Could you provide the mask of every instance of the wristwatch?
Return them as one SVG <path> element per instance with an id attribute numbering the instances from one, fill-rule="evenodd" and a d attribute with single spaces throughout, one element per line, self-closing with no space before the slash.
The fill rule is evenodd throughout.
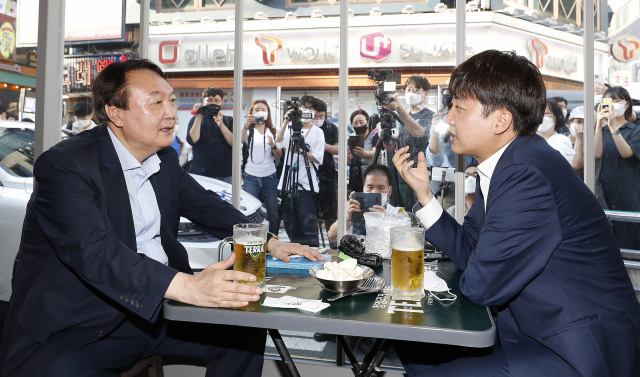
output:
<path id="1" fill-rule="evenodd" d="M 267 243 L 271 240 L 269 239 L 276 238 L 274 239 L 279 240 L 279 237 L 276 235 L 270 232 L 268 232 L 267 235 Z"/>
<path id="2" fill-rule="evenodd" d="M 621 133 L 620 129 L 618 129 L 614 131 L 613 130 L 612 135 L 619 135 Z"/>
<path id="3" fill-rule="evenodd" d="M 274 150 L 278 149 L 277 145 L 273 145 L 275 146 L 271 147 L 272 150 Z"/>

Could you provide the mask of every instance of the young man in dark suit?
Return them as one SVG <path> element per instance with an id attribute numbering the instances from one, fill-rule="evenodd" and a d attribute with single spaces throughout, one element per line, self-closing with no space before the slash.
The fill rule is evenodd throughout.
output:
<path id="1" fill-rule="evenodd" d="M 445 253 L 463 272 L 460 281 L 460 291 L 475 304 L 490 306 L 495 315 L 497 330 L 496 344 L 490 355 L 462 358 L 435 366 L 425 364 L 429 356 L 423 353 L 421 358 L 401 352 L 410 348 L 403 344 L 398 347 L 408 375 L 451 376 L 573 376 L 602 376 L 631 377 L 640 375 L 640 308 L 611 228 L 597 200 L 563 157 L 535 133 L 544 115 L 546 91 L 540 72 L 529 60 L 515 54 L 492 50 L 476 54 L 453 71 L 449 86 L 454 104 L 445 121 L 450 125 L 452 149 L 455 153 L 474 156 L 479 160 L 475 202 L 461 226 L 442 208 L 430 192 L 425 157 L 420 152 L 418 168 L 412 169 L 412 158 L 405 148 L 395 155 L 394 164 L 407 183 L 415 190 L 419 200 L 413 212 L 426 230 L 426 238 Z"/>
<path id="2" fill-rule="evenodd" d="M 177 155 L 171 147 L 176 116 L 175 93 L 158 67 L 146 59 L 112 63 L 94 81 L 93 94 L 97 119 L 102 125 L 56 145 L 41 155 L 34 165 L 34 191 L 27 208 L 7 323 L 0 351 L 0 373 L 3 377 L 24 376 L 117 376 L 141 359 L 154 355 L 174 355 L 198 358 L 208 362 L 207 376 L 212 376 L 215 369 L 227 376 L 261 376 L 266 333 L 263 329 L 228 326 L 211 326 L 165 321 L 161 313 L 164 300 L 171 299 L 200 306 L 239 307 L 259 299 L 261 289 L 233 281 L 255 281 L 254 275 L 226 269 L 234 263 L 234 256 L 210 266 L 196 275 L 192 274 L 185 249 L 176 239 L 181 215 L 221 239 L 231 235 L 233 225 L 251 221 L 216 194 L 203 188 L 179 166 Z M 286 244 L 271 237 L 266 245 L 269 253 L 288 262 L 291 253 L 304 255 L 314 260 L 320 257 L 316 251 L 299 245 Z"/>

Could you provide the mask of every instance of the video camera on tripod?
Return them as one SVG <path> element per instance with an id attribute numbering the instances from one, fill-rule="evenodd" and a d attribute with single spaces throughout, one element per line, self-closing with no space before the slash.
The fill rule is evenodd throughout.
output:
<path id="1" fill-rule="evenodd" d="M 286 100 L 285 114 L 287 114 L 287 119 L 291 121 L 290 127 L 294 133 L 300 134 L 304 123 L 312 120 L 314 115 L 312 110 L 306 109 L 303 110 L 299 108 L 299 97 L 291 97 L 291 100 Z"/>
<path id="2" fill-rule="evenodd" d="M 370 69 L 368 72 L 369 79 L 375 83 L 376 87 L 374 91 L 378 114 L 373 114 L 370 118 L 371 129 L 375 128 L 379 123 L 381 129 L 380 134 L 380 138 L 376 146 L 372 162 L 373 164 L 378 163 L 380 152 L 383 147 L 387 150 L 386 157 L 386 164 L 390 171 L 392 180 L 390 183 L 393 188 L 399 187 L 395 169 L 392 160 L 394 154 L 395 144 L 393 139 L 398 137 L 398 129 L 394 128 L 394 121 L 396 120 L 404 126 L 404 123 L 398 114 L 393 111 L 386 108 L 394 99 L 396 91 L 396 85 L 401 83 L 401 74 L 395 74 L 390 70 L 376 70 Z M 391 204 L 396 206 L 400 203 L 398 194 L 399 190 L 393 190 L 391 197 Z"/>

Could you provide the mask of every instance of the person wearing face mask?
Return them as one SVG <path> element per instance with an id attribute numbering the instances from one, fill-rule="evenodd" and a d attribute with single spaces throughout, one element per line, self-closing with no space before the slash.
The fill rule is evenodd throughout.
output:
<path id="1" fill-rule="evenodd" d="M 357 146 L 353 148 L 353 154 L 350 150 L 347 153 L 348 162 L 350 167 L 349 173 L 350 173 L 348 190 L 358 192 L 362 191 L 364 183 L 364 172 L 369 165 L 374 155 L 374 149 L 376 142 L 376 138 L 377 134 L 370 131 L 369 126 L 369 114 L 365 111 L 360 109 L 353 112 L 350 117 L 350 122 L 357 137 L 363 141 L 363 147 Z"/>
<path id="2" fill-rule="evenodd" d="M 537 134 L 543 137 L 549 144 L 552 147 L 561 153 L 570 164 L 573 162 L 573 158 L 575 154 L 572 144 L 569 138 L 561 133 L 560 133 L 564 125 L 564 117 L 560 107 L 554 99 L 546 99 L 547 104 L 542 123 L 538 127 Z"/>
<path id="3" fill-rule="evenodd" d="M 555 100 L 560 107 L 562 111 L 564 124 L 561 133 L 568 136 L 570 131 L 568 127 L 567 126 L 567 122 L 569 121 L 568 114 L 568 101 L 563 97 L 557 96 L 555 97 L 550 98 L 554 100 Z"/>
<path id="4" fill-rule="evenodd" d="M 325 143 L 324 133 L 309 120 L 303 123 L 301 133 L 308 151 L 283 151 L 284 158 L 282 172 L 280 176 L 278 187 L 282 194 L 282 219 L 284 223 L 284 228 L 291 241 L 314 247 L 319 245 L 317 222 L 317 198 L 319 190 L 318 170 L 324 161 Z M 276 135 L 276 146 L 280 149 L 288 149 L 293 132 L 289 125 L 289 116 L 293 109 L 285 114 L 283 123 Z M 290 167 L 295 164 L 299 166 L 297 177 L 297 195 L 290 197 L 292 187 L 286 187 L 285 183 L 289 178 L 286 173 L 291 171 Z M 303 114 L 310 114 L 313 120 L 316 111 L 303 105 L 299 107 Z M 309 175 L 304 163 L 304 154 L 309 162 Z"/>
<path id="5" fill-rule="evenodd" d="M 432 120 L 434 113 L 426 107 L 424 102 L 431 87 L 429 81 L 423 76 L 415 75 L 407 78 L 405 89 L 405 103 L 410 106 L 410 111 L 406 111 L 398 99 L 394 98 L 386 108 L 396 111 L 405 123 L 404 127 L 399 124 L 398 150 L 407 146 L 409 146 L 410 153 L 417 156 L 420 151 L 424 151 L 429 144 Z M 413 190 L 399 177 L 399 186 L 400 194 L 404 203 L 407 208 L 411 208 L 416 203 L 417 199 Z M 416 163 L 413 167 L 418 167 Z"/>
<path id="6" fill-rule="evenodd" d="M 371 164 L 366 169 L 364 173 L 364 183 L 363 192 L 368 193 L 381 193 L 381 205 L 371 207 L 371 212 L 384 212 L 392 214 L 401 214 L 407 216 L 404 208 L 392 206 L 388 201 L 394 188 L 390 186 L 390 174 L 389 170 L 385 165 L 377 164 Z M 360 212 L 360 205 L 358 201 L 352 198 L 356 192 L 351 192 L 347 208 L 347 223 L 348 233 L 352 234 L 352 226 L 351 219 L 354 212 Z M 331 225 L 328 234 L 329 241 L 332 243 L 337 243 L 338 225 L 337 221 Z"/>
<path id="7" fill-rule="evenodd" d="M 477 163 L 471 163 L 465 168 L 464 173 L 465 180 L 464 182 L 465 204 L 465 216 L 471 207 L 475 202 L 475 196 L 476 182 L 478 175 Z M 455 216 L 455 204 L 447 209 L 447 211 L 451 216 Z"/>
<path id="8" fill-rule="evenodd" d="M 279 230 L 277 192 L 278 178 L 276 173 L 275 158 L 282 158 L 282 150 L 277 147 L 275 141 L 276 132 L 272 122 L 270 108 L 265 100 L 259 99 L 253 101 L 246 119 L 242 136 L 243 148 L 243 162 L 242 167 L 244 182 L 244 190 L 251 195 L 261 200 L 267 212 L 267 219 L 269 223 L 269 232 L 277 235 Z"/>
<path id="9" fill-rule="evenodd" d="M 612 109 L 598 105 L 598 111 L 595 130 L 595 158 L 602 158 L 602 166 L 598 180 L 602 187 L 605 200 L 611 210 L 640 211 L 640 127 L 628 121 L 631 115 L 631 99 L 627 90 L 621 87 L 611 87 L 603 93 L 603 98 L 611 98 L 613 103 Z M 640 250 L 640 224 L 613 221 L 613 230 L 620 247 L 636 250 Z"/>
<path id="10" fill-rule="evenodd" d="M 319 98 L 308 96 L 303 96 L 301 101 L 309 107 L 314 109 L 315 113 L 313 120 L 311 121 L 314 126 L 322 130 L 325 139 L 323 163 L 319 166 L 318 173 L 319 187 L 318 200 L 319 210 L 321 218 L 327 227 L 337 219 L 337 187 L 338 175 L 333 156 L 338 154 L 338 129 L 336 125 L 330 122 L 327 116 L 327 104 Z"/>
<path id="11" fill-rule="evenodd" d="M 229 116 L 223 116 L 221 109 L 224 93 L 220 88 L 210 87 L 202 92 L 203 104 L 196 103 L 191 112 L 193 116 L 189 123 L 187 131 L 187 142 L 193 146 L 193 157 L 190 167 L 190 173 L 210 177 L 231 184 L 232 180 L 232 170 L 233 118 Z"/>
<path id="12" fill-rule="evenodd" d="M 62 128 L 67 134 L 74 135 L 79 133 L 83 131 L 91 129 L 97 126 L 97 124 L 93 122 L 93 109 L 92 105 L 88 102 L 80 102 L 75 105 L 74 110 L 74 114 L 76 118 L 74 122 L 64 125 Z"/>

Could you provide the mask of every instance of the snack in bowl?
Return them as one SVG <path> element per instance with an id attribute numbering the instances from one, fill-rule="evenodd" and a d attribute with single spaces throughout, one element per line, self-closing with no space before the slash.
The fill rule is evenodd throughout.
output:
<path id="1" fill-rule="evenodd" d="M 373 270 L 366 266 L 357 265 L 357 259 L 349 259 L 340 263 L 332 262 L 328 262 L 323 265 L 315 266 L 309 270 L 310 274 L 318 280 L 323 289 L 333 292 L 344 292 L 356 289 L 360 283 L 374 274 Z"/>
<path id="2" fill-rule="evenodd" d="M 357 259 L 349 259 L 339 263 L 333 262 L 328 262 L 324 264 L 324 269 L 317 272 L 316 277 L 327 280 L 340 281 L 359 280 L 363 278 L 364 270 L 363 268 L 357 265 Z"/>

